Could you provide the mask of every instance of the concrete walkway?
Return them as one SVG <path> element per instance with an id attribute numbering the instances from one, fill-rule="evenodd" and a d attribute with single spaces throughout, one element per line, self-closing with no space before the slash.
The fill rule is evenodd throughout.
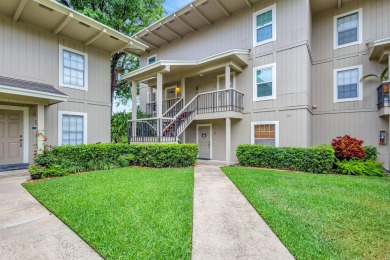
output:
<path id="1" fill-rule="evenodd" d="M 192 260 L 227 259 L 294 259 L 293 257 L 256 211 L 250 204 L 236 187 L 226 176 L 219 167 L 224 165 L 198 164 L 195 168 L 194 212 L 193 229 Z"/>
<path id="2" fill-rule="evenodd" d="M 5 259 L 9 260 L 18 259 L 88 259 L 101 259 L 99 255 L 94 251 L 70 229 L 35 200 L 20 184 L 29 179 L 28 173 L 25 171 L 4 172 L 0 172 L 0 259 Z"/>

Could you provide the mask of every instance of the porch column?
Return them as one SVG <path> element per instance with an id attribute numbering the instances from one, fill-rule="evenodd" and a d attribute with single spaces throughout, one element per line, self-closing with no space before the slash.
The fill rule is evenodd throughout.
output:
<path id="1" fill-rule="evenodd" d="M 37 131 L 44 134 L 44 105 L 37 105 Z M 37 138 L 37 150 L 40 155 L 44 149 L 44 139 L 42 135 L 39 135 Z M 24 138 L 26 138 L 25 136 Z"/>
<path id="2" fill-rule="evenodd" d="M 231 163 L 231 120 L 230 118 L 226 118 L 226 165 L 230 165 Z"/>
<path id="3" fill-rule="evenodd" d="M 231 70 L 229 65 L 225 66 L 225 88 L 226 90 L 230 88 L 231 82 L 230 83 L 231 77 Z"/>
<path id="4" fill-rule="evenodd" d="M 182 77 L 181 80 L 181 94 L 183 99 L 183 103 L 185 106 L 185 87 L 186 89 L 185 82 L 185 77 Z"/>
<path id="5" fill-rule="evenodd" d="M 162 106 L 163 82 L 163 77 L 162 73 L 157 73 L 157 83 L 156 100 L 156 109 L 157 117 L 159 121 L 158 126 L 158 136 L 161 136 L 162 134 L 161 117 L 162 119 Z"/>
<path id="6" fill-rule="evenodd" d="M 137 84 L 134 80 L 132 83 L 132 120 L 135 120 L 137 119 Z M 132 137 L 136 137 L 136 131 L 137 123 L 134 121 L 132 123 Z"/>

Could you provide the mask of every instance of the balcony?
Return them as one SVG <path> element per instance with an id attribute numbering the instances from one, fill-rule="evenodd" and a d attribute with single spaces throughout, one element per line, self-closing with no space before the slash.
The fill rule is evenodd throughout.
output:
<path id="1" fill-rule="evenodd" d="M 129 121 L 128 135 L 129 137 L 129 143 L 156 143 L 163 142 L 167 143 L 174 142 L 179 142 L 178 138 L 192 121 L 196 119 L 200 120 L 208 118 L 216 118 L 216 114 L 220 118 L 235 118 L 233 117 L 240 118 L 237 114 L 241 116 L 244 109 L 243 102 L 243 98 L 244 94 L 234 89 L 229 89 L 225 90 L 222 90 L 198 94 L 186 105 L 182 108 L 182 102 L 179 100 L 163 114 L 171 117 L 140 119 Z"/>
<path id="2" fill-rule="evenodd" d="M 389 115 L 390 115 L 390 97 L 389 92 L 390 82 L 384 82 L 377 88 L 378 98 L 378 102 L 377 104 L 380 116 Z"/>
<path id="3" fill-rule="evenodd" d="M 162 103 L 163 114 L 164 114 L 174 105 L 181 100 L 183 100 L 180 98 L 176 98 L 172 99 L 164 100 Z M 156 114 L 157 108 L 157 102 L 155 101 L 146 104 L 146 113 L 155 117 L 157 113 Z"/>

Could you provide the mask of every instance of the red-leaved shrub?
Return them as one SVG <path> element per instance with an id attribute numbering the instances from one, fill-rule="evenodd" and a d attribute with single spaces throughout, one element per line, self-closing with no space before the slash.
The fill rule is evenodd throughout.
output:
<path id="1" fill-rule="evenodd" d="M 349 160 L 353 158 L 361 158 L 365 157 L 366 153 L 366 152 L 361 145 L 365 142 L 362 140 L 360 140 L 352 137 L 348 135 L 346 135 L 342 137 L 340 136 L 332 140 L 331 144 L 333 147 L 335 151 L 335 155 L 338 159 L 343 160 Z"/>

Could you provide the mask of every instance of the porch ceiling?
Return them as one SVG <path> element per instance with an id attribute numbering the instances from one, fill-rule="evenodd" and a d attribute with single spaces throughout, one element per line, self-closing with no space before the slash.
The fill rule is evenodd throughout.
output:
<path id="1" fill-rule="evenodd" d="M 219 21 L 245 9 L 250 8 L 262 0 L 196 0 L 172 14 L 162 19 L 142 30 L 133 36 L 134 38 L 149 46 L 149 50 L 156 49 L 177 39 L 179 39 L 198 30 L 203 27 L 210 26 Z"/>
<path id="2" fill-rule="evenodd" d="M 370 48 L 370 60 L 376 60 L 381 63 L 387 62 L 390 54 L 390 38 L 383 38 L 385 39 L 381 39 L 370 42 L 366 45 Z"/>
<path id="3" fill-rule="evenodd" d="M 113 53 L 121 50 L 138 55 L 142 53 L 147 47 L 147 46 L 130 37 L 123 34 L 84 15 L 66 7 L 54 1 L 48 0 L 0 0 L 0 13 L 12 18 L 14 22 L 18 21 L 34 25 L 50 31 L 55 35 L 61 35 L 82 42 L 86 46 L 94 46 L 110 53 Z"/>
<path id="4" fill-rule="evenodd" d="M 181 73 L 185 77 L 193 76 L 199 74 L 205 73 L 212 70 L 218 69 L 225 66 L 229 65 L 232 69 L 236 71 L 240 71 L 248 65 L 249 54 L 249 50 L 232 50 L 225 52 L 221 53 L 195 61 L 177 60 L 161 60 L 157 62 L 134 71 L 123 76 L 123 79 L 127 79 L 129 82 L 134 81 L 142 81 L 156 76 L 156 73 Z"/>

